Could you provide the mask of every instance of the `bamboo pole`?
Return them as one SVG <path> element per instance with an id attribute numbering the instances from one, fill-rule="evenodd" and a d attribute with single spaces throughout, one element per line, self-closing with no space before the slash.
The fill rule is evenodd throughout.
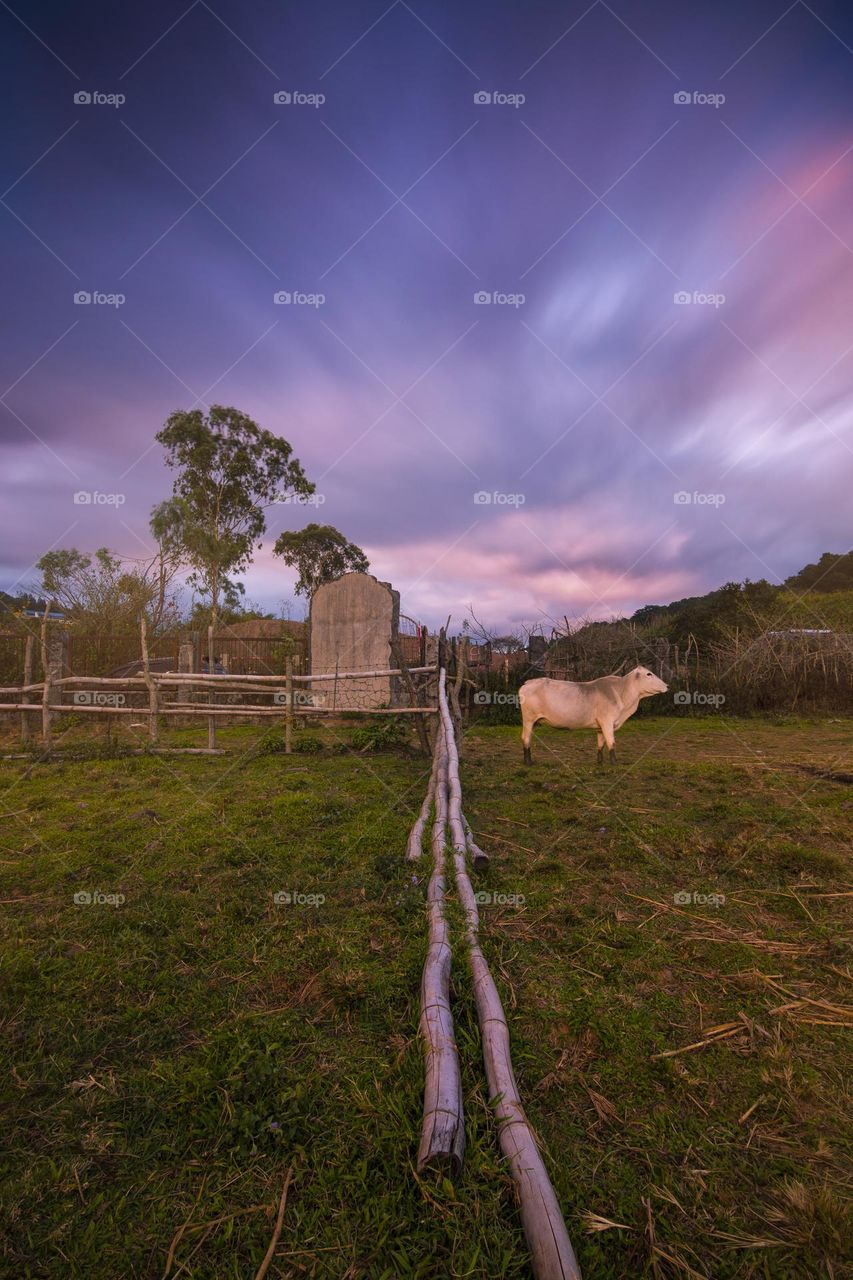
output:
<path id="1" fill-rule="evenodd" d="M 392 656 L 403 675 L 410 701 L 414 703 L 418 701 L 418 693 L 404 658 L 398 636 L 390 640 L 389 644 L 392 652 Z M 430 755 L 430 744 L 425 720 L 420 718 L 415 722 L 422 751 L 426 755 Z"/>
<path id="2" fill-rule="evenodd" d="M 193 703 L 171 703 L 158 709 L 158 716 L 179 715 L 250 717 L 281 717 L 281 708 L 255 705 L 244 706 L 234 705 L 224 706 L 215 704 L 200 707 Z M 438 709 L 421 707 L 341 709 L 302 707 L 298 715 L 324 715 L 344 718 L 372 715 L 382 716 L 438 714 Z M 113 715 L 118 714 L 142 716 L 148 714 L 144 708 L 139 706 L 117 707 L 97 705 L 55 704 L 51 703 L 48 708 L 52 713 Z M 0 704 L 0 713 L 38 710 L 37 705 L 24 703 Z"/>
<path id="3" fill-rule="evenodd" d="M 249 683 L 281 685 L 281 675 L 230 673 L 223 675 L 207 675 L 200 673 L 171 671 L 162 673 L 152 673 L 152 677 L 160 683 L 174 684 L 213 685 L 220 687 Z M 401 676 L 403 671 L 388 668 L 370 671 L 293 675 L 294 682 L 300 683 Z M 96 684 L 133 684 L 145 686 L 144 676 L 105 677 L 88 675 L 60 677 L 53 681 L 53 685 Z M 435 673 L 436 665 L 409 668 L 410 674 Z M 18 691 L 22 686 L 9 686 L 8 691 Z M 40 688 L 40 682 L 32 687 Z"/>
<path id="4" fill-rule="evenodd" d="M 208 627 L 207 631 L 208 637 L 208 673 L 213 675 L 214 669 L 214 662 L 213 645 L 214 631 L 212 623 Z M 216 722 L 214 717 L 208 718 L 208 750 L 212 751 L 216 749 Z M 213 694 L 211 690 L 208 696 L 208 702 L 213 703 Z"/>
<path id="5" fill-rule="evenodd" d="M 417 819 L 413 825 L 407 843 L 406 861 L 411 862 L 419 860 L 422 853 L 422 840 L 425 827 L 432 809 L 435 795 L 437 776 L 436 758 L 442 747 L 441 740 L 443 734 L 440 728 L 436 733 L 433 751 L 433 762 L 430 774 L 428 788 Z"/>
<path id="6" fill-rule="evenodd" d="M 286 705 L 285 728 L 285 754 L 292 754 L 292 747 L 293 713 L 294 713 L 293 702 L 294 695 L 293 682 L 292 657 L 288 655 L 285 660 L 286 676 Z"/>
<path id="7" fill-rule="evenodd" d="M 534 1133 L 525 1114 L 512 1067 L 508 1027 L 501 1000 L 479 942 L 479 912 L 465 861 L 465 844 L 454 837 L 454 867 L 457 891 L 466 916 L 466 937 L 490 1096 L 498 1128 L 499 1142 L 516 1184 L 522 1219 L 536 1280 L 580 1280 L 580 1273 L 558 1201 L 539 1152 Z M 459 762 L 445 686 L 445 674 L 442 670 L 439 687 L 439 705 L 446 738 L 450 822 L 454 829 L 461 827 Z"/>
<path id="8" fill-rule="evenodd" d="M 445 875 L 445 849 L 447 806 L 447 753 L 443 733 L 438 732 L 433 767 L 435 775 L 435 814 L 432 831 L 433 868 L 427 891 L 429 937 L 421 984 L 420 1034 L 424 1048 L 425 1060 L 424 1112 L 417 1164 L 419 1172 L 427 1167 L 448 1166 L 452 1175 L 458 1174 L 462 1166 L 465 1139 L 461 1079 L 449 997 L 452 954 L 444 903 L 447 886 Z"/>
<path id="9" fill-rule="evenodd" d="M 476 843 L 472 830 L 464 813 L 460 810 L 460 815 L 465 835 L 468 852 L 475 870 L 480 871 L 485 870 L 490 864 L 490 856 Z"/>
<path id="10" fill-rule="evenodd" d="M 152 745 L 156 746 L 159 740 L 158 727 L 158 692 L 156 684 L 151 675 L 147 637 L 147 624 L 144 610 L 140 617 L 140 633 L 144 678 L 149 694 L 149 738 Z"/>
<path id="11" fill-rule="evenodd" d="M 34 639 L 32 633 L 26 636 L 24 659 L 24 673 L 23 677 L 25 690 L 30 687 L 32 680 L 32 674 Z M 29 739 L 29 727 L 28 716 L 26 712 L 21 712 L 20 721 L 21 741 L 26 743 Z M 24 702 L 28 703 L 30 698 L 22 696 Z"/>
<path id="12" fill-rule="evenodd" d="M 47 626 L 51 600 L 47 599 L 40 629 L 40 649 L 43 675 L 42 698 L 42 741 L 46 750 L 50 751 L 52 743 L 50 704 L 50 696 L 51 676 L 49 660 Z"/>

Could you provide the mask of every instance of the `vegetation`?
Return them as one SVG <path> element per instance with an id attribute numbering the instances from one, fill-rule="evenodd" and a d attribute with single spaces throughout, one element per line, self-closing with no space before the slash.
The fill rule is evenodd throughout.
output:
<path id="1" fill-rule="evenodd" d="M 177 472 L 171 499 L 154 508 L 150 527 L 159 541 L 192 567 L 189 583 L 210 598 L 211 626 L 216 624 L 220 597 L 225 591 L 227 603 L 233 605 L 238 588 L 229 575 L 245 569 L 266 526 L 264 511 L 271 503 L 309 496 L 314 490 L 287 440 L 259 427 L 253 420 L 235 408 L 213 405 L 206 415 L 201 409 L 174 412 L 156 438 L 165 447 L 167 464 Z"/>
<path id="2" fill-rule="evenodd" d="M 333 581 L 349 572 L 366 573 L 369 569 L 369 563 L 363 551 L 332 526 L 310 523 L 302 531 L 287 531 L 281 534 L 275 543 L 274 552 L 299 573 L 295 593 L 311 597 L 320 585 Z"/>
<path id="3" fill-rule="evenodd" d="M 842 555 L 824 553 L 817 563 L 808 565 L 787 580 L 785 586 L 794 592 L 814 591 L 825 593 L 841 591 L 853 591 L 853 550 Z"/>
<path id="4" fill-rule="evenodd" d="M 58 605 L 69 623 L 77 623 L 83 631 L 95 629 L 107 633 L 134 632 L 138 630 L 140 615 L 145 612 L 152 636 L 175 628 L 179 617 L 178 603 L 171 589 L 177 566 L 175 560 L 159 554 L 140 566 L 137 562 L 123 560 L 102 546 L 91 556 L 74 548 L 49 551 L 35 564 L 41 575 L 39 589 L 43 598 Z"/>
<path id="5" fill-rule="evenodd" d="M 0 1270 L 21 1280 L 106 1276 L 246 1280 L 264 1257 L 285 1177 L 294 1170 L 278 1254 L 268 1275 L 360 1280 L 528 1280 L 530 1263 L 485 1096 L 476 1019 L 461 944 L 454 965 L 454 1009 L 463 1065 L 468 1151 L 460 1182 L 413 1176 L 424 1074 L 417 1029 L 427 867 L 403 864 L 406 834 L 426 788 L 428 761 L 394 751 L 353 758 L 336 728 L 311 729 L 321 749 L 311 758 L 260 753 L 255 726 L 222 728 L 222 743 L 245 748 L 244 758 L 149 757 L 7 762 L 0 951 L 7 989 L 2 1043 L 5 1113 Z M 844 1188 L 849 1180 L 851 1095 L 844 1073 L 851 993 L 844 929 L 849 920 L 850 721 L 753 720 L 749 726 L 718 716 L 693 721 L 634 720 L 622 732 L 622 768 L 597 769 L 589 735 L 537 731 L 537 765 L 523 769 L 517 728 L 476 728 L 465 738 L 462 778 L 467 816 L 493 864 L 482 880 L 483 942 L 508 1013 L 518 1077 L 586 1275 L 601 1280 L 697 1276 L 723 1280 L 840 1280 L 853 1266 Z M 170 729 L 168 742 L 186 741 L 193 730 Z"/>

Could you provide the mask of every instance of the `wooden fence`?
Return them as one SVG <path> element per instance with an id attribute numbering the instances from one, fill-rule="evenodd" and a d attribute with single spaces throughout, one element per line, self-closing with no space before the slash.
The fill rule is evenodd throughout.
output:
<path id="1" fill-rule="evenodd" d="M 207 750 L 215 750 L 215 725 L 227 719 L 278 719 L 285 725 L 285 751 L 291 751 L 293 722 L 302 717 L 354 715 L 417 716 L 422 726 L 424 716 L 436 715 L 438 708 L 428 677 L 436 675 L 436 666 L 313 675 L 293 673 L 293 660 L 287 657 L 285 676 L 248 674 L 152 673 L 143 641 L 143 672 L 140 676 L 107 677 L 85 676 L 52 676 L 49 659 L 44 659 L 45 680 L 0 687 L 0 696 L 14 700 L 0 702 L 0 712 L 20 714 L 21 740 L 31 741 L 38 736 L 48 751 L 52 744 L 52 722 L 57 714 L 77 714 L 110 717 L 133 716 L 147 720 L 150 744 L 158 748 L 163 717 L 205 719 L 214 731 Z M 339 682 L 368 680 L 381 677 L 403 679 L 415 700 L 413 705 L 340 709 L 335 703 Z M 247 695 L 255 695 L 251 703 L 241 700 Z M 256 700 L 261 697 L 272 699 L 266 703 Z"/>

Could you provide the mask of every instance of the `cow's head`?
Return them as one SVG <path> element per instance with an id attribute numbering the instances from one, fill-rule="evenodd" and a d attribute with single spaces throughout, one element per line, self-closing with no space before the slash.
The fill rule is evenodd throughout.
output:
<path id="1" fill-rule="evenodd" d="M 640 698 L 667 692 L 668 686 L 649 669 L 637 666 L 630 674 L 628 678 L 637 687 Z"/>

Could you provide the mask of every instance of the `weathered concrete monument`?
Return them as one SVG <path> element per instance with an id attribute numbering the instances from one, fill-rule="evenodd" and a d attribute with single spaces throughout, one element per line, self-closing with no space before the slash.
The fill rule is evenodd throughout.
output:
<path id="1" fill-rule="evenodd" d="M 312 597 L 309 618 L 310 671 L 312 675 L 340 672 L 388 670 L 394 666 L 389 643 L 399 635 L 400 596 L 388 583 L 381 582 L 372 575 L 354 572 L 319 587 Z M 311 688 L 314 700 L 329 708 L 352 710 L 398 705 L 400 701 L 399 678 L 373 677 L 369 679 L 319 682 Z"/>

